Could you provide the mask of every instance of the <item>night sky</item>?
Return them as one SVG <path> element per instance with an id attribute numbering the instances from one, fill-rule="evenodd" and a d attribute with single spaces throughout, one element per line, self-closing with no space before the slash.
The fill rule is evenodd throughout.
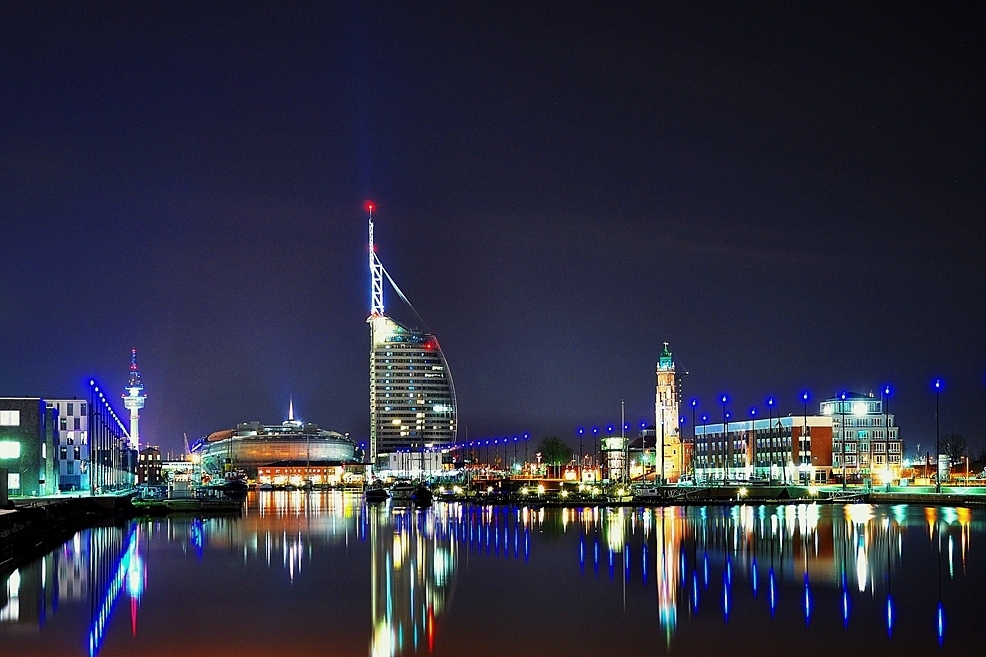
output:
<path id="1" fill-rule="evenodd" d="M 166 448 L 242 421 L 281 422 L 291 395 L 300 417 L 365 440 L 368 433 L 368 278 L 364 200 L 376 201 L 379 256 L 444 348 L 455 380 L 461 423 L 471 437 L 555 433 L 575 444 L 575 427 L 619 423 L 621 398 L 631 424 L 653 417 L 654 367 L 664 340 L 685 371 L 684 396 L 718 418 L 717 395 L 728 391 L 737 417 L 774 394 L 784 413 L 800 414 L 803 388 L 817 401 L 842 389 L 877 393 L 888 382 L 908 451 L 934 449 L 934 377 L 943 377 L 941 429 L 986 442 L 986 316 L 984 11 L 982 3 L 787 3 L 556 3 L 536 9 L 531 3 L 186 3 L 0 3 L 0 396 L 83 396 L 90 375 L 122 394 L 132 346 L 137 348 L 147 392 L 141 438 Z M 387 305 L 397 319 L 413 318 L 390 290 Z"/>

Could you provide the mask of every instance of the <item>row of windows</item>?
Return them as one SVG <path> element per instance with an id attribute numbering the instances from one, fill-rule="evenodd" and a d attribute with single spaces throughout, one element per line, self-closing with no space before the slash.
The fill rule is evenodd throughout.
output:
<path id="1" fill-rule="evenodd" d="M 62 432 L 68 430 L 68 418 L 64 417 L 61 417 L 59 423 L 59 427 Z M 81 416 L 73 418 L 73 430 L 81 430 Z"/>
<path id="2" fill-rule="evenodd" d="M 883 417 L 868 418 L 858 418 L 846 417 L 844 426 L 849 427 L 880 427 L 885 426 L 884 419 Z M 837 427 L 842 420 L 841 416 L 834 416 L 834 422 Z"/>

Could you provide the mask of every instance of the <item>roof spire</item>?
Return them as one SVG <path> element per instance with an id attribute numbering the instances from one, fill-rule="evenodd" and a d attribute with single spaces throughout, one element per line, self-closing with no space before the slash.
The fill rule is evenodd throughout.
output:
<path id="1" fill-rule="evenodd" d="M 293 402 L 293 398 L 289 397 L 289 410 L 288 414 L 289 414 L 288 420 L 289 422 L 293 422 L 295 420 L 294 415 Z"/>

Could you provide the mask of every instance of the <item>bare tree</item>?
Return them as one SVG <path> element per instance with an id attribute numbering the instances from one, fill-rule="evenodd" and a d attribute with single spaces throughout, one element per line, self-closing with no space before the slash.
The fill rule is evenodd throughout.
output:
<path id="1" fill-rule="evenodd" d="M 967 440 L 964 435 L 956 433 L 950 433 L 941 437 L 940 443 L 941 453 L 949 456 L 950 463 L 954 464 L 963 460 L 966 454 L 968 446 Z"/>

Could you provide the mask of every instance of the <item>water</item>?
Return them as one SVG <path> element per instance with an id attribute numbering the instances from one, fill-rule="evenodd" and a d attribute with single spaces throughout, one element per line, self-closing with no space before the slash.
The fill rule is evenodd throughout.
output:
<path id="1" fill-rule="evenodd" d="M 730 655 L 935 654 L 980 654 L 983 640 L 977 607 L 986 583 L 986 512 L 909 506 L 815 506 L 673 507 L 661 509 L 545 509 L 438 504 L 424 511 L 390 505 L 366 507 L 359 496 L 329 493 L 273 492 L 250 495 L 243 517 L 156 519 L 82 531 L 60 548 L 0 580 L 0 656 L 29 655 L 439 655 Z"/>

